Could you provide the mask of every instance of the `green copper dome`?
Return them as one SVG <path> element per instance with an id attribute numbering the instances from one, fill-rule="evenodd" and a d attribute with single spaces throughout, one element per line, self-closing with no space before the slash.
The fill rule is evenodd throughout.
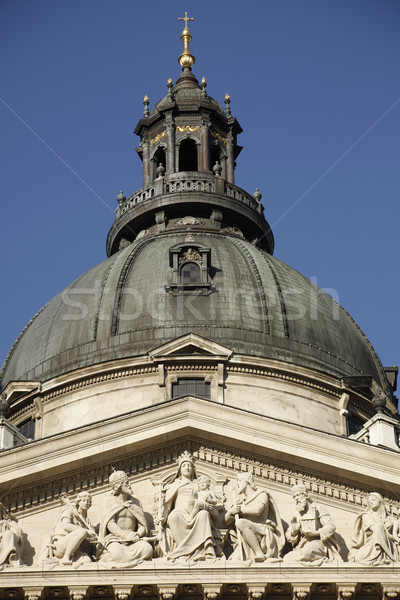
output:
<path id="1" fill-rule="evenodd" d="M 166 232 L 145 236 L 84 274 L 45 306 L 24 330 L 11 350 L 3 366 L 2 387 L 12 380 L 35 380 L 44 381 L 68 371 L 110 360 L 142 355 L 170 340 L 191 332 L 225 345 L 237 353 L 273 359 L 314 369 L 339 378 L 345 376 L 370 375 L 387 390 L 387 380 L 381 364 L 370 343 L 352 318 L 329 296 L 296 271 L 235 233 L 208 233 Z M 172 281 L 171 253 L 177 248 L 198 248 L 208 256 L 209 285 L 196 293 L 174 292 Z"/>

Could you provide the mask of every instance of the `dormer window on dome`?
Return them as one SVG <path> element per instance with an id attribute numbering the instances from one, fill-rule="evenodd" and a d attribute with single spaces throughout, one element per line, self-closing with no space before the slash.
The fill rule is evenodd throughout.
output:
<path id="1" fill-rule="evenodd" d="M 189 243 L 184 245 L 177 245 L 170 249 L 170 265 L 172 269 L 172 276 L 168 287 L 166 285 L 166 291 L 171 292 L 175 295 L 186 293 L 209 294 L 212 290 L 212 286 L 209 273 L 211 249 Z"/>

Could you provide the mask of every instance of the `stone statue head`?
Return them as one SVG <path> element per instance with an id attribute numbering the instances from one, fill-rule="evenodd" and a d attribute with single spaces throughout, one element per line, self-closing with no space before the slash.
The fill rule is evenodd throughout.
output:
<path id="1" fill-rule="evenodd" d="M 118 495 L 123 487 L 129 488 L 128 492 L 132 491 L 130 487 L 128 478 L 127 474 L 123 471 L 118 471 L 114 470 L 111 474 L 109 478 L 109 482 L 112 488 L 112 495 Z"/>
<path id="2" fill-rule="evenodd" d="M 298 484 L 291 487 L 291 492 L 296 504 L 296 508 L 301 512 L 307 511 L 307 506 L 309 502 L 311 502 L 306 486 L 303 484 Z"/>
<path id="3" fill-rule="evenodd" d="M 77 496 L 74 502 L 74 505 L 77 509 L 82 503 L 82 508 L 89 509 L 92 504 L 92 499 L 91 494 L 87 491 L 81 491 Z"/>
<path id="4" fill-rule="evenodd" d="M 246 489 L 247 485 L 249 485 L 252 489 L 256 489 L 254 478 L 251 472 L 241 472 L 243 473 L 238 473 L 237 478 L 237 482 L 239 493 L 240 493 Z"/>
<path id="5" fill-rule="evenodd" d="M 206 475 L 202 475 L 198 477 L 197 482 L 198 486 L 200 490 L 208 490 L 210 487 L 211 482 L 210 481 L 209 477 Z"/>
<path id="6" fill-rule="evenodd" d="M 381 513 L 386 513 L 386 510 L 384 504 L 383 498 L 380 493 L 374 492 L 372 492 L 368 494 L 368 509 L 378 513 L 383 512 Z"/>
<path id="7" fill-rule="evenodd" d="M 195 473 L 194 462 L 194 458 L 188 451 L 184 451 L 178 459 L 178 466 L 177 477 L 183 475 L 193 480 L 196 476 Z"/>

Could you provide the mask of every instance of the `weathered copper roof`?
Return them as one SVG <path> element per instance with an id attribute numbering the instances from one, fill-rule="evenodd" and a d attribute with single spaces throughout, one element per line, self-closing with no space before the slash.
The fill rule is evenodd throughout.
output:
<path id="1" fill-rule="evenodd" d="M 144 237 L 88 271 L 47 304 L 26 327 L 12 348 L 3 366 L 2 387 L 12 380 L 46 380 L 61 373 L 109 360 L 144 354 L 163 343 L 192 331 L 226 346 L 237 353 L 270 358 L 315 369 L 337 377 L 369 374 L 387 390 L 387 382 L 380 362 L 370 343 L 352 318 L 329 296 L 292 268 L 240 237 L 219 232 L 199 232 L 195 234 L 196 244 L 210 249 L 210 274 L 214 291 L 208 295 L 181 297 L 168 293 L 165 288 L 170 283 L 169 249 L 185 241 L 186 232 L 166 232 Z"/>

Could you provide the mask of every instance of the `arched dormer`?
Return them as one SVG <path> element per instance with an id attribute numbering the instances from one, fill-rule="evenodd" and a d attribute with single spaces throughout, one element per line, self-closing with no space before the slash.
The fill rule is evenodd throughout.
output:
<path id="1" fill-rule="evenodd" d="M 170 266 L 172 269 L 172 276 L 168 287 L 167 285 L 165 290 L 174 294 L 181 293 L 209 294 L 212 290 L 210 274 L 210 268 L 211 252 L 209 247 L 189 244 L 182 245 L 180 244 L 170 248 Z"/>

